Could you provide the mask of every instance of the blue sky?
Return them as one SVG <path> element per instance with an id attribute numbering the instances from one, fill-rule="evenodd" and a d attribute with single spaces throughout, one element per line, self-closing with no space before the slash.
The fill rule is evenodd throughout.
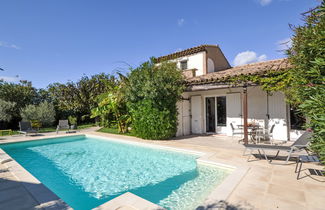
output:
<path id="1" fill-rule="evenodd" d="M 145 61 L 152 56 L 159 56 L 202 44 L 218 44 L 231 64 L 236 65 L 257 61 L 274 59 L 284 57 L 283 53 L 279 52 L 279 42 L 284 42 L 290 38 L 292 32 L 289 28 L 288 23 L 297 25 L 302 23 L 300 14 L 319 4 L 318 0 L 205 0 L 201 1 L 187 0 L 128 0 L 111 1 L 103 0 L 0 0 L 1 9 L 0 16 L 0 67 L 6 70 L 0 72 L 0 77 L 8 81 L 13 81 L 21 79 L 32 81 L 34 86 L 45 88 L 49 83 L 59 82 L 76 81 L 83 75 L 90 75 L 102 72 L 111 73 L 118 71 L 126 72 L 129 65 L 136 66 Z"/>

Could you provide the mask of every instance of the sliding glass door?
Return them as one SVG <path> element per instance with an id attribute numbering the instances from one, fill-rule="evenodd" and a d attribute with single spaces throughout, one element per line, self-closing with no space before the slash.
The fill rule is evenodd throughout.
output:
<path id="1" fill-rule="evenodd" d="M 226 126 L 226 122 L 227 118 L 226 113 L 226 96 L 220 96 L 216 97 L 206 97 L 205 103 L 206 105 L 206 132 L 216 132 L 217 128 L 218 127 L 222 127 Z"/>
<path id="2" fill-rule="evenodd" d="M 226 126 L 226 118 L 227 120 L 226 113 L 226 96 L 219 96 L 221 97 L 217 97 L 217 126 Z"/>
<path id="3" fill-rule="evenodd" d="M 215 97 L 207 97 L 206 100 L 206 132 L 216 132 L 216 113 Z"/>

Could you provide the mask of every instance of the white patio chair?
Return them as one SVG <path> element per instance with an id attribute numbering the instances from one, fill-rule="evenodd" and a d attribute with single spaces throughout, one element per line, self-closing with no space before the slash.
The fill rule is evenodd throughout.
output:
<path id="1" fill-rule="evenodd" d="M 240 134 L 241 137 L 243 134 L 243 129 L 241 128 L 235 128 L 233 123 L 230 123 L 230 124 L 232 131 L 232 138 L 235 136 L 233 135 Z"/>
<path id="2" fill-rule="evenodd" d="M 274 124 L 268 129 L 262 128 L 258 129 L 256 133 L 259 144 L 263 138 L 264 141 L 265 140 L 269 140 L 271 144 L 274 144 L 273 134 L 275 126 L 275 124 Z"/>

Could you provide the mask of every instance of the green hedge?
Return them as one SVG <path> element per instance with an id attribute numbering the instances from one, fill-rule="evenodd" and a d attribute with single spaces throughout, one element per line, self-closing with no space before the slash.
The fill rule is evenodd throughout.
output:
<path id="1" fill-rule="evenodd" d="M 128 78 L 129 85 L 126 89 L 127 105 L 132 118 L 132 128 L 137 136 L 146 139 L 168 139 L 174 136 L 177 130 L 177 108 L 176 103 L 181 97 L 184 87 L 183 77 L 181 72 L 177 67 L 175 63 L 163 63 L 156 66 L 152 60 L 143 64 L 139 67 L 132 70 Z"/>

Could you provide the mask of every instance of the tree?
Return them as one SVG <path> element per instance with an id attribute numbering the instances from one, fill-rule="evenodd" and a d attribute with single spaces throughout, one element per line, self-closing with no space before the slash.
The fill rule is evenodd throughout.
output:
<path id="1" fill-rule="evenodd" d="M 120 78 L 116 86 L 110 88 L 108 92 L 105 93 L 98 96 L 98 106 L 92 109 L 92 113 L 91 118 L 100 117 L 103 125 L 108 127 L 110 125 L 114 122 L 116 122 L 118 127 L 118 133 L 126 133 L 128 130 L 128 126 L 131 120 L 126 104 L 126 99 L 124 90 L 127 84 L 127 78 L 120 74 Z"/>
<path id="2" fill-rule="evenodd" d="M 66 117 L 70 115 L 76 116 L 80 119 L 90 116 L 91 109 L 97 106 L 97 97 L 103 93 L 107 92 L 111 87 L 115 85 L 115 78 L 111 75 L 102 73 L 102 74 L 93 75 L 92 77 L 85 76 L 75 83 L 73 82 L 69 82 L 65 84 L 56 83 L 49 85 L 48 89 L 58 112 L 62 115 Z"/>
<path id="3" fill-rule="evenodd" d="M 177 108 L 176 103 L 181 97 L 184 87 L 183 77 L 181 72 L 177 67 L 175 63 L 166 62 L 156 65 L 152 59 L 149 61 L 144 63 L 137 68 L 131 70 L 131 72 L 128 78 L 128 84 L 125 90 L 128 108 L 132 118 L 132 128 L 139 137 L 147 139 L 168 139 L 176 134 L 177 128 Z"/>
<path id="4" fill-rule="evenodd" d="M 21 81 L 18 83 L 10 83 L 2 81 L 0 81 L 0 99 L 1 99 L 7 102 L 11 102 L 14 103 L 14 107 L 12 108 L 11 115 L 11 120 L 6 122 L 4 126 L 6 127 L 15 128 L 18 126 L 18 121 L 21 121 L 20 110 L 23 108 L 27 105 L 37 103 L 37 99 L 38 95 L 37 93 L 37 89 L 33 87 L 31 82 L 25 81 Z"/>
<path id="5" fill-rule="evenodd" d="M 21 115 L 24 121 L 36 121 L 40 122 L 43 126 L 51 126 L 55 120 L 55 112 L 53 104 L 50 103 L 46 101 L 45 101 L 37 105 L 29 105 L 22 109 L 21 111 Z"/>
<path id="6" fill-rule="evenodd" d="M 22 81 L 21 82 L 17 84 L 5 82 L 0 82 L 0 99 L 4 100 L 8 102 L 14 102 L 15 104 L 13 117 L 15 118 L 19 118 L 20 117 L 19 113 L 20 109 L 24 107 L 29 104 L 33 104 L 36 102 L 37 96 L 37 92 L 36 88 L 32 87 L 32 82 Z"/>
<path id="7" fill-rule="evenodd" d="M 14 107 L 15 107 L 15 103 L 13 102 L 8 102 L 1 99 L 0 100 L 0 121 L 3 121 L 8 122 L 12 119 Z"/>
<path id="8" fill-rule="evenodd" d="M 292 48 L 287 51 L 289 59 L 293 66 L 290 72 L 291 82 L 286 92 L 289 97 L 292 104 L 297 104 L 300 110 L 309 120 L 308 127 L 310 127 L 313 131 L 312 149 L 321 156 L 321 158 L 325 163 L 325 82 L 325 41 L 324 37 L 325 31 L 325 5 L 324 0 L 319 7 L 305 14 L 304 17 L 305 24 L 297 27 L 293 27 L 294 35 L 292 39 L 293 43 Z"/>

